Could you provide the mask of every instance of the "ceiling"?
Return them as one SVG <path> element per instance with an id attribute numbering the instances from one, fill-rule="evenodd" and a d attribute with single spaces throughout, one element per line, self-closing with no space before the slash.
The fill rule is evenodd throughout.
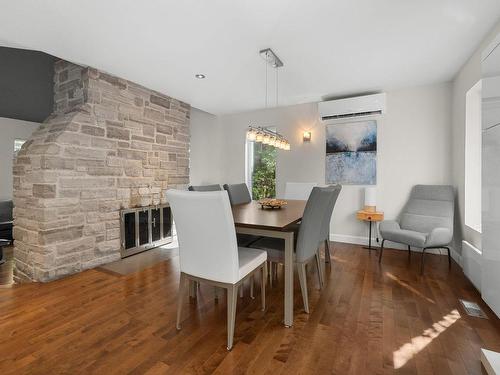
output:
<path id="1" fill-rule="evenodd" d="M 329 97 L 449 81 L 500 17 L 500 1 L 496 0 L 267 0 L 93 0 L 79 1 L 57 0 L 17 0 L 3 1 L 0 16 L 0 45 L 39 50 L 80 64 L 89 65 L 133 81 L 185 101 L 200 109 L 217 114 L 261 108 L 265 106 L 265 63 L 257 51 L 270 46 L 285 64 L 279 71 L 279 106 L 322 100 Z M 270 71 L 269 105 L 274 105 L 274 73 Z M 202 80 L 194 78 L 195 73 L 203 73 L 208 77 Z"/>

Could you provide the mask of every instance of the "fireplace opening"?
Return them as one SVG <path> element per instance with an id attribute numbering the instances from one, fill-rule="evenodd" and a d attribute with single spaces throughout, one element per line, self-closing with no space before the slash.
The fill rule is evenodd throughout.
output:
<path id="1" fill-rule="evenodd" d="M 162 205 L 158 205 L 122 210 L 120 215 L 121 225 L 121 257 L 123 258 L 147 250 L 170 243 L 173 241 L 172 230 L 172 215 L 171 210 L 167 203 Z"/>

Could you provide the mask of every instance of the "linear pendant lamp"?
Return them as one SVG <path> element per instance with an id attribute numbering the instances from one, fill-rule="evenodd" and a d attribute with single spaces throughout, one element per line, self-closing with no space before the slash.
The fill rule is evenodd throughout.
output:
<path id="1" fill-rule="evenodd" d="M 265 128 L 261 126 L 254 126 L 250 125 L 247 131 L 247 140 L 265 144 L 284 150 L 290 150 L 290 144 L 287 139 L 278 133 Z M 278 69 L 284 65 L 277 55 L 269 48 L 259 51 L 261 56 L 265 61 L 265 86 L 266 86 L 265 103 L 266 109 L 268 105 L 268 68 L 269 64 L 275 71 L 276 87 L 276 107 L 278 104 Z"/>

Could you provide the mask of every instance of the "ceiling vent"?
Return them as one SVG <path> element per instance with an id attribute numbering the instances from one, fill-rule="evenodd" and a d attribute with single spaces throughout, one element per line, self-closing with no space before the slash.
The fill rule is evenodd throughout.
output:
<path id="1" fill-rule="evenodd" d="M 375 94 L 336 100 L 321 102 L 318 104 L 320 117 L 324 120 L 349 118 L 354 117 L 363 117 L 384 114 L 386 110 L 386 93 L 381 93 L 379 94 Z"/>

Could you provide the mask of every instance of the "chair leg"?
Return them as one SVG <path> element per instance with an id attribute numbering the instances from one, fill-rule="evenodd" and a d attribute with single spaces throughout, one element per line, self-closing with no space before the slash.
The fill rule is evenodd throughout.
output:
<path id="1" fill-rule="evenodd" d="M 244 297 L 243 292 L 244 292 L 243 283 L 242 283 L 239 289 L 239 297 L 242 298 Z"/>
<path id="2" fill-rule="evenodd" d="M 447 249 L 448 255 L 448 259 L 449 267 L 451 267 L 451 254 L 450 249 L 449 247 L 445 247 L 446 251 Z"/>
<path id="3" fill-rule="evenodd" d="M 237 300 L 238 290 L 238 285 L 229 285 L 227 293 L 227 350 L 231 350 L 233 346 L 234 332 L 235 321 L 236 313 Z"/>
<path id="4" fill-rule="evenodd" d="M 330 251 L 329 240 L 327 239 L 326 238 L 324 242 L 325 244 L 325 263 L 330 263 Z"/>
<path id="5" fill-rule="evenodd" d="M 380 248 L 379 261 L 380 264 L 381 262 L 384 248 L 384 244 L 385 240 L 383 238 L 381 244 Z"/>
<path id="6" fill-rule="evenodd" d="M 176 326 L 177 330 L 181 330 L 181 323 L 182 307 L 186 284 L 186 278 L 185 274 L 181 272 L 180 277 L 178 294 L 177 309 L 177 315 Z"/>
<path id="7" fill-rule="evenodd" d="M 198 286 L 196 285 L 198 284 L 197 281 L 191 280 L 189 280 L 189 297 L 196 299 L 197 297 Z"/>
<path id="8" fill-rule="evenodd" d="M 304 263 L 297 263 L 298 273 L 300 284 L 302 295 L 305 313 L 309 313 L 308 296 L 307 288 L 306 271 L 306 264 Z"/>
<path id="9" fill-rule="evenodd" d="M 315 255 L 316 264 L 318 276 L 319 285 L 319 289 L 322 289 L 324 285 L 324 281 L 322 269 L 321 259 L 320 255 L 319 250 L 318 250 Z"/>
<path id="10" fill-rule="evenodd" d="M 254 296 L 254 277 L 253 275 L 249 277 L 250 281 L 250 295 L 251 299 L 252 299 L 256 298 Z"/>
<path id="11" fill-rule="evenodd" d="M 267 276 L 268 273 L 267 262 L 264 262 L 263 266 L 261 270 L 261 297 L 262 307 L 262 311 L 265 311 L 265 304 L 266 306 L 265 299 L 265 291 Z"/>
<path id="12" fill-rule="evenodd" d="M 427 249 L 428 248 L 423 248 L 422 252 L 421 261 L 421 268 L 420 272 L 422 276 L 423 275 L 424 269 L 424 262 L 425 252 Z"/>
<path id="13" fill-rule="evenodd" d="M 408 245 L 408 257 L 411 258 L 411 247 L 412 246 Z"/>
<path id="14" fill-rule="evenodd" d="M 269 261 L 269 271 L 268 269 L 269 276 L 269 280 L 270 288 L 274 287 L 273 286 L 273 262 Z"/>

